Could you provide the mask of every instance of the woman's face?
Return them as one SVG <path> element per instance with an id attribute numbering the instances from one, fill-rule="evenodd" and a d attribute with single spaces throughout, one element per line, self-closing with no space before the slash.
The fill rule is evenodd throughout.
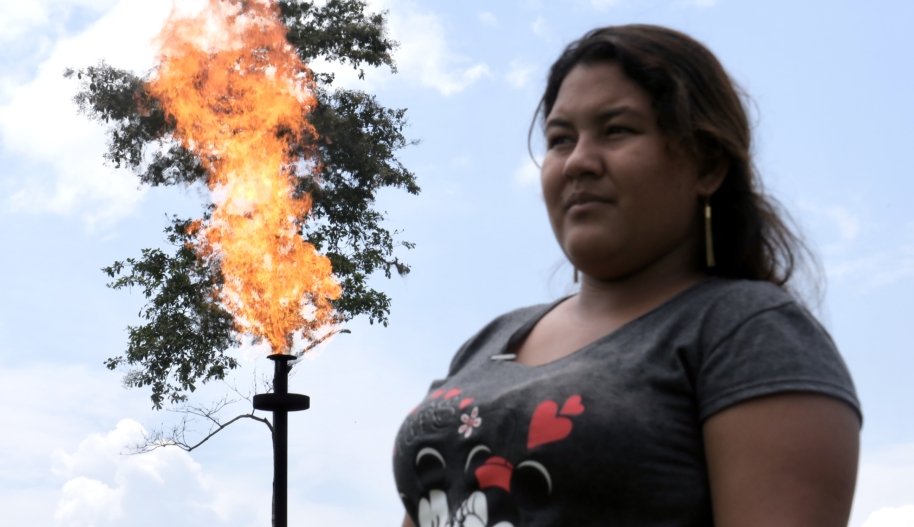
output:
<path id="1" fill-rule="evenodd" d="M 701 178 L 695 162 L 688 156 L 677 151 L 659 127 L 651 96 L 627 76 L 616 62 L 577 65 L 564 79 L 552 110 L 546 120 L 547 150 L 541 172 L 543 193 L 552 227 L 559 243 L 570 261 L 585 274 L 596 279 L 609 280 L 629 275 L 679 249 L 697 250 L 701 224 L 698 211 L 700 197 L 712 193 L 707 177 Z"/>

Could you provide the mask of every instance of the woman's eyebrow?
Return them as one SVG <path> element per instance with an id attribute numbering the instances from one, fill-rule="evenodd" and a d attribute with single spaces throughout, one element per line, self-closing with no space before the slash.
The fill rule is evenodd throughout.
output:
<path id="1" fill-rule="evenodd" d="M 597 115 L 596 120 L 603 122 L 611 120 L 622 115 L 631 115 L 635 117 L 640 117 L 642 114 L 632 107 L 630 106 L 622 106 L 620 107 L 612 108 Z"/>
<path id="2" fill-rule="evenodd" d="M 603 122 L 611 120 L 622 115 L 630 115 L 634 117 L 640 117 L 643 115 L 631 106 L 622 106 L 620 107 L 612 108 L 605 111 L 601 112 L 595 116 L 594 121 Z M 571 121 L 561 118 L 552 118 L 547 120 L 545 127 L 547 129 L 555 127 L 564 128 L 573 128 Z"/>
<path id="3" fill-rule="evenodd" d="M 572 128 L 571 122 L 565 119 L 556 118 L 548 119 L 545 125 L 545 128 L 553 128 L 557 127 L 562 128 Z"/>

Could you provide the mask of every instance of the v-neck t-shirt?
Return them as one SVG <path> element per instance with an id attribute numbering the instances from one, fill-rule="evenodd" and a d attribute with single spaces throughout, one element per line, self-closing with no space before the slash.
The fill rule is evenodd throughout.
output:
<path id="1" fill-rule="evenodd" d="M 766 282 L 709 278 L 695 285 L 642 316 L 569 355 L 543 365 L 526 366 L 503 357 L 529 334 L 535 324 L 559 302 L 520 309 L 498 317 L 463 345 L 455 355 L 446 378 L 433 383 L 428 395 L 406 418 L 396 438 L 394 457 L 395 480 L 406 510 L 417 527 L 713 526 L 709 484 L 701 429 L 703 421 L 715 412 L 751 398 L 786 392 L 818 393 L 846 402 L 860 417 L 860 406 L 848 371 L 826 330 L 782 289 Z"/>

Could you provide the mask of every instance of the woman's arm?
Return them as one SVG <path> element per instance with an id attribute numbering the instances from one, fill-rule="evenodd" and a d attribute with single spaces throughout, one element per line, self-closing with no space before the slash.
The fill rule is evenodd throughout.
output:
<path id="1" fill-rule="evenodd" d="M 848 405 L 827 396 L 802 393 L 792 393 L 754 399 L 724 410 L 708 418 L 703 427 L 715 523 L 719 527 L 846 527 L 855 486 L 859 446 L 859 419 Z"/>
<path id="2" fill-rule="evenodd" d="M 406 514 L 403 522 L 402 527 L 415 527 L 410 517 Z"/>

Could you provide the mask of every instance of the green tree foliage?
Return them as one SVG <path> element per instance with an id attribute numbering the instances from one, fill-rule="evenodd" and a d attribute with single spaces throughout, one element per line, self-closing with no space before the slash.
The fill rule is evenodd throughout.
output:
<path id="1" fill-rule="evenodd" d="M 319 136 L 316 140 L 304 133 L 304 142 L 290 146 L 321 169 L 317 178 L 307 169 L 296 175 L 298 192 L 310 193 L 314 204 L 308 218 L 301 218 L 302 236 L 330 259 L 344 291 L 335 306 L 342 321 L 365 314 L 371 323 L 387 325 L 391 298 L 369 286 L 368 278 L 379 270 L 388 277 L 407 274 L 411 268 L 394 254 L 396 247 L 413 248 L 413 244 L 397 239 L 398 232 L 384 228 L 385 212 L 375 209 L 377 191 L 391 186 L 418 195 L 415 176 L 394 157 L 398 150 L 412 143 L 404 137 L 405 109 L 388 109 L 364 91 L 333 87 L 334 75 L 315 71 L 314 82 L 318 105 L 309 117 Z M 126 365 L 125 385 L 137 387 L 151 386 L 154 407 L 161 409 L 165 401 L 181 403 L 197 384 L 224 377 L 238 363 L 226 353 L 239 342 L 231 316 L 217 301 L 223 282 L 217 258 L 198 256 L 191 246 L 194 222 L 174 217 L 165 234 L 175 251 L 171 254 L 158 249 L 143 249 L 141 258 L 128 258 L 103 269 L 113 280 L 109 288 L 140 287 L 148 302 L 140 314 L 146 323 L 128 329 L 129 341 L 126 354 L 105 361 L 110 370 Z M 205 183 L 207 175 L 198 158 L 172 138 L 173 124 L 144 88 L 148 78 L 102 63 L 64 75 L 76 78 L 80 86 L 74 99 L 82 115 L 108 125 L 108 149 L 104 158 L 108 164 L 133 170 L 142 182 L 151 186 Z M 396 72 L 391 53 L 398 44 L 387 36 L 385 14 L 367 13 L 365 0 L 330 0 L 322 5 L 302 0 L 279 1 L 283 20 L 289 29 L 288 38 L 306 64 L 318 58 L 351 66 L 364 78 L 365 68 L 385 66 Z"/>

